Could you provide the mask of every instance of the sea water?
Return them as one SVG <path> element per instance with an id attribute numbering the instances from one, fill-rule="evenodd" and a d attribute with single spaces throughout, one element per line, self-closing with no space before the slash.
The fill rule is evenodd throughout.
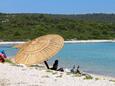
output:
<path id="1" fill-rule="evenodd" d="M 62 50 L 59 52 L 52 58 L 48 61 L 48 62 L 51 66 L 55 60 L 58 59 L 59 61 L 59 67 L 62 67 L 71 69 L 73 65 L 76 65 L 76 68 L 78 64 L 80 66 L 80 70 L 83 71 L 91 73 L 98 74 L 102 75 L 115 77 L 115 43 L 74 43 L 72 44 L 65 44 Z M 15 56 L 18 51 L 18 49 L 11 47 L 14 45 L 0 45 L 0 49 L 1 49 L 5 50 L 6 54 L 10 57 Z"/>

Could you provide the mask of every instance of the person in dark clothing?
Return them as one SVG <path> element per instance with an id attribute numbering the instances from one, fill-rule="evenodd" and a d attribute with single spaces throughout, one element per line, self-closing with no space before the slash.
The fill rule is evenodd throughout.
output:
<path id="1" fill-rule="evenodd" d="M 73 74 L 75 71 L 75 65 L 73 65 L 73 68 L 70 70 Z"/>
<path id="2" fill-rule="evenodd" d="M 76 70 L 76 73 L 81 74 L 81 72 L 79 70 L 79 64 Z"/>
<path id="3" fill-rule="evenodd" d="M 48 64 L 47 61 L 44 61 L 45 65 L 46 65 L 47 69 L 50 69 Z"/>
<path id="4" fill-rule="evenodd" d="M 81 74 L 80 70 L 78 69 L 80 68 L 78 64 L 76 71 L 75 69 L 75 65 L 72 66 L 74 67 L 70 70 L 71 72 L 72 73 L 77 74 Z"/>
<path id="5" fill-rule="evenodd" d="M 58 60 L 55 60 L 55 61 L 52 68 L 50 69 L 54 70 L 57 70 L 58 68 Z"/>
<path id="6" fill-rule="evenodd" d="M 44 61 L 45 64 L 48 70 L 49 69 L 59 71 L 63 72 L 64 71 L 63 68 L 59 68 L 58 70 L 58 65 L 59 61 L 57 60 L 55 60 L 54 64 L 53 62 L 53 67 L 51 68 L 49 68 L 49 66 L 47 62 L 48 61 Z"/>
<path id="7" fill-rule="evenodd" d="M 51 68 L 50 69 L 48 64 L 47 61 L 44 61 L 45 65 L 46 65 L 47 69 L 57 70 L 58 68 L 58 60 L 55 60 L 54 64 L 53 62 L 53 67 Z"/>
<path id="8" fill-rule="evenodd" d="M 62 68 L 60 68 L 56 71 L 59 71 L 64 72 L 64 69 Z"/>

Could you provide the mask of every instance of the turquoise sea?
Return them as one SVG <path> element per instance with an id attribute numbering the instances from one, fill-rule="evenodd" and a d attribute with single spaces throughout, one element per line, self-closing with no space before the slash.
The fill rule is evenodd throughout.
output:
<path id="1" fill-rule="evenodd" d="M 75 43 L 73 44 L 65 44 L 64 47 L 58 54 L 48 61 L 49 64 L 53 64 L 53 63 L 55 59 L 59 59 L 59 65 L 60 67 L 69 68 L 71 69 L 74 64 L 75 64 L 77 68 L 77 65 L 80 65 L 80 70 L 83 71 L 96 74 L 102 75 L 115 77 L 115 43 Z M 0 45 L 0 49 L 4 49 L 7 55 L 8 56 L 10 57 L 15 56 L 18 50 L 19 49 L 12 48 L 12 45 Z"/>

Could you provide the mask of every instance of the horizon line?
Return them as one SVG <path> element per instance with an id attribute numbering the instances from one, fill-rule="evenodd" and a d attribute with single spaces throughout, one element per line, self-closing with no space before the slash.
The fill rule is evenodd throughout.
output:
<path id="1" fill-rule="evenodd" d="M 45 12 L 47 13 L 43 12 L 42 13 L 36 12 L 0 12 L 0 14 L 45 14 L 58 15 L 80 15 L 93 14 L 115 14 L 115 13 L 110 13 L 104 12 L 106 13 L 102 12 L 94 12 L 90 13 L 92 12 L 86 13 L 49 13 Z"/>

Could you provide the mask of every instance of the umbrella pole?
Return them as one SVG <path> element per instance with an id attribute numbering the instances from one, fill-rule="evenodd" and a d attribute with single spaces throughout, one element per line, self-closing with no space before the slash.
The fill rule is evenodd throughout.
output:
<path id="1" fill-rule="evenodd" d="M 45 65 L 46 65 L 47 69 L 49 69 L 49 65 L 48 65 L 47 61 L 44 61 Z"/>

